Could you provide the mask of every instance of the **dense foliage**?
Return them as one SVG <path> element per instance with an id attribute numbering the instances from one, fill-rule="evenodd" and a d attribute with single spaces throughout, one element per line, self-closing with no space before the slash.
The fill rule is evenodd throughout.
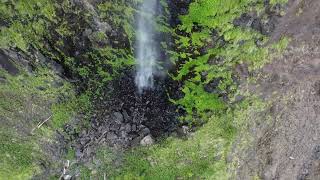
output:
<path id="1" fill-rule="evenodd" d="M 222 102 L 222 97 L 226 99 L 228 95 L 230 98 L 236 90 L 236 75 L 234 72 L 235 67 L 240 64 L 247 64 L 250 70 L 262 67 L 269 60 L 271 50 L 276 46 L 265 46 L 268 40 L 267 36 L 263 35 L 259 32 L 249 27 L 245 27 L 235 26 L 233 22 L 243 14 L 248 12 L 263 13 L 264 7 L 264 2 L 257 0 L 218 0 L 214 1 L 208 0 L 202 0 L 191 3 L 189 9 L 189 14 L 180 17 L 182 22 L 176 29 L 176 40 L 177 48 L 172 57 L 173 61 L 177 64 L 178 71 L 174 73 L 173 78 L 178 81 L 184 81 L 184 86 L 182 90 L 185 96 L 181 99 L 174 102 L 186 108 L 187 114 L 184 120 L 193 121 L 195 115 L 203 118 L 207 115 L 207 111 L 214 112 L 218 112 L 225 106 L 221 105 L 227 102 Z M 214 86 L 214 92 L 209 92 L 205 90 L 205 86 Z M 286 43 L 285 38 L 282 43 Z"/>

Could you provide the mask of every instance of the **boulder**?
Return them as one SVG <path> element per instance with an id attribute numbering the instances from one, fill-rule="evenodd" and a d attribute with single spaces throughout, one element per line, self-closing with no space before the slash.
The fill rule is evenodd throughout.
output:
<path id="1" fill-rule="evenodd" d="M 17 68 L 7 55 L 2 51 L 0 51 L 0 69 L 2 69 L 6 70 L 9 74 L 13 75 L 17 75 L 19 72 L 18 68 Z"/>
<path id="2" fill-rule="evenodd" d="M 190 131 L 189 127 L 187 126 L 183 126 L 177 129 L 177 131 L 178 135 L 181 136 L 188 136 Z"/>
<path id="3" fill-rule="evenodd" d="M 147 128 L 145 128 L 141 130 L 140 133 L 140 134 L 144 136 L 150 134 L 150 130 Z"/>
<path id="4" fill-rule="evenodd" d="M 123 115 L 119 112 L 114 112 L 113 114 L 115 118 L 115 121 L 118 122 L 123 122 Z"/>
<path id="5" fill-rule="evenodd" d="M 140 142 L 140 145 L 145 146 L 149 146 L 155 143 L 154 142 L 154 141 L 151 135 L 147 135 L 149 136 L 145 136 Z"/>
<path id="6" fill-rule="evenodd" d="M 63 178 L 63 180 L 71 180 L 72 176 L 70 175 L 64 175 Z"/>

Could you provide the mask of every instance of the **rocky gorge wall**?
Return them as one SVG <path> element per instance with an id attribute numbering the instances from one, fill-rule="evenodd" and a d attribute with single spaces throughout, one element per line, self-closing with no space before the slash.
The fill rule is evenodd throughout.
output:
<path id="1" fill-rule="evenodd" d="M 227 1 L 225 8 L 220 10 L 219 1 L 213 3 L 205 0 L 200 3 L 187 0 L 171 1 L 158 1 L 155 23 L 157 27 L 156 41 L 159 42 L 161 65 L 165 73 L 155 77 L 155 88 L 139 94 L 134 82 L 135 66 L 135 19 L 140 0 L 113 1 L 91 0 L 54 0 L 28 1 L 20 0 L 1 3 L 0 9 L 7 9 L 1 13 L 0 63 L 1 67 L 1 116 L 3 129 L 15 129 L 14 135 L 5 135 L 3 153 L 8 155 L 8 149 L 18 149 L 7 156 L 3 157 L 10 166 L 0 169 L 0 175 L 15 178 L 33 177 L 34 179 L 59 178 L 63 179 L 122 176 L 121 168 L 129 169 L 133 166 L 125 164 L 130 158 L 127 153 L 152 144 L 157 144 L 132 161 L 140 163 L 144 166 L 132 164 L 137 168 L 127 172 L 129 177 L 133 178 L 154 176 L 149 172 L 162 165 L 154 166 L 154 162 L 161 164 L 156 158 L 173 159 L 172 164 L 183 164 L 174 173 L 168 172 L 167 177 L 201 177 L 202 167 L 212 173 L 221 162 L 224 170 L 225 163 L 216 152 L 227 151 L 233 140 L 235 129 L 229 116 L 235 109 L 241 111 L 232 105 L 238 101 L 242 102 L 243 96 L 234 102 L 233 97 L 240 82 L 237 70 L 249 76 L 249 70 L 260 67 L 267 61 L 269 51 L 278 51 L 282 47 L 268 46 L 267 39 L 276 27 L 277 19 L 282 15 L 284 6 L 279 4 L 273 5 L 268 1 L 258 1 L 254 3 L 245 0 L 235 6 L 234 1 Z M 161 144 L 169 139 L 169 145 L 184 152 L 178 152 L 180 158 L 165 157 L 169 154 L 176 157 L 175 148 L 164 148 L 168 153 L 151 154 L 147 154 L 163 150 Z M 198 172 L 189 172 L 188 162 L 200 163 L 194 167 Z M 13 101 L 18 102 L 22 110 L 17 110 Z M 20 154 L 33 154 L 25 159 Z M 205 142 L 207 137 L 214 146 Z M 26 163 L 22 166 L 18 165 L 20 160 Z M 10 156 L 22 158 L 16 161 Z M 212 158 L 217 160 L 209 166 Z M 215 12 L 214 19 L 209 11 Z M 4 134 L 10 134 L 3 130 Z M 22 169 L 25 173 L 21 175 Z"/>
<path id="2" fill-rule="evenodd" d="M 62 2 L 44 1 L 37 5 L 32 2 L 29 4 L 31 9 L 22 1 L 17 4 L 13 2 L 1 3 L 1 7 L 17 6 L 22 5 L 21 10 L 15 9 L 8 13 L 8 19 L 2 19 L 3 23 L 2 36 L 11 36 L 12 30 L 22 34 L 21 44 L 16 43 L 14 37 L 2 40 L 3 45 L 10 46 L 11 42 L 15 46 L 1 50 L 1 68 L 9 74 L 17 77 L 24 72 L 28 76 L 37 75 L 37 70 L 41 67 L 52 70 L 54 74 L 54 82 L 59 88 L 63 84 L 72 84 L 76 92 L 69 91 L 67 96 L 57 95 L 44 106 L 50 118 L 40 126 L 48 124 L 53 132 L 47 138 L 53 141 L 39 148 L 42 153 L 51 158 L 43 159 L 43 163 L 37 165 L 44 171 L 34 178 L 43 178 L 52 175 L 60 175 L 61 165 L 66 162 L 65 155 L 74 152 L 75 158 L 71 163 L 92 162 L 98 148 L 102 146 L 107 146 L 121 151 L 130 147 L 141 145 L 150 145 L 158 138 L 163 138 L 178 130 L 178 114 L 175 106 L 169 101 L 167 93 L 174 94 L 178 87 L 167 77 L 160 77 L 156 79 L 156 85 L 154 91 L 147 91 L 141 95 L 137 94 L 137 89 L 134 83 L 133 55 L 134 47 L 134 13 L 138 8 L 137 2 L 133 1 L 116 2 L 108 1 L 88 1 L 84 0 L 66 1 L 60 0 Z M 90 99 L 90 105 L 80 110 L 72 105 L 68 104 L 71 96 L 80 96 L 85 93 Z M 10 24 L 19 22 L 14 17 L 22 18 L 25 10 L 28 17 L 27 31 L 29 27 L 31 32 L 21 32 Z M 34 14 L 37 10 L 37 6 L 41 9 L 56 7 L 56 11 L 52 12 L 53 19 L 48 20 L 50 13 L 41 11 L 38 15 Z M 41 32 L 34 41 L 29 41 L 36 24 Z M 47 97 L 41 92 L 57 88 L 36 86 L 40 93 L 36 92 L 41 97 Z M 31 121 L 30 127 L 17 128 L 29 133 L 35 131 Z M 158 35 L 161 41 L 171 41 L 170 37 L 164 33 Z M 169 14 L 164 15 L 160 21 L 169 20 Z M 64 113 L 54 114 L 62 108 L 66 109 Z M 47 24 L 37 24 L 46 18 Z M 163 5 L 159 4 L 159 12 L 164 10 Z M 36 143 L 40 139 L 32 137 L 32 141 Z M 177 16 L 172 16 L 171 21 L 177 21 Z M 64 175 L 75 175 L 75 170 Z M 17 132 L 17 137 L 22 140 L 21 133 Z M 164 49 L 161 56 L 167 58 Z M 3 75 L 3 83 L 9 83 Z M 56 111 L 52 106 L 59 107 Z M 25 112 L 25 117 L 31 112 Z M 20 123 L 25 123 L 22 117 Z M 177 13 L 175 8 L 171 12 Z M 60 127 L 53 127 L 56 123 Z M 30 101 L 33 106 L 36 102 Z M 5 119 L 7 114 L 3 114 Z"/>

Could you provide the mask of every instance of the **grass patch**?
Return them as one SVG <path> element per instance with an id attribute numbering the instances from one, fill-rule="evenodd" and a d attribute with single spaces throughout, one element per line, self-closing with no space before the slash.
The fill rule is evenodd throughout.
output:
<path id="1" fill-rule="evenodd" d="M 44 160 L 49 162 L 50 158 L 44 155 L 48 152 L 43 152 L 38 144 L 43 141 L 50 143 L 55 130 L 58 123 L 51 119 L 39 129 L 36 128 L 37 124 L 48 118 L 52 114 L 51 105 L 57 106 L 59 104 L 57 100 L 59 98 L 64 101 L 68 101 L 68 97 L 74 97 L 73 87 L 68 83 L 56 76 L 50 69 L 40 68 L 30 75 L 21 69 L 20 74 L 16 76 L 12 76 L 3 70 L 0 70 L 0 76 L 5 79 L 0 85 L 0 122 L 1 126 L 0 131 L 0 179 L 29 179 L 34 175 L 41 172 L 39 164 Z M 78 98 L 78 102 L 84 102 L 83 98 Z M 64 123 L 68 121 L 69 119 L 65 119 Z M 68 111 L 62 111 L 69 114 Z M 78 107 L 86 107 L 85 105 L 81 106 Z M 55 124 L 50 126 L 50 123 Z"/>
<path id="2" fill-rule="evenodd" d="M 0 178 L 10 179 L 14 180 L 15 179 L 27 179 L 37 172 L 39 169 L 34 162 L 36 155 L 39 150 L 36 144 L 28 142 L 31 139 L 27 138 L 22 138 L 16 135 L 14 135 L 7 130 L 1 128 L 0 133 Z"/>
<path id="3" fill-rule="evenodd" d="M 90 96 L 89 95 L 84 93 L 85 94 L 83 94 L 79 96 L 72 95 L 69 99 L 69 100 L 62 103 L 54 104 L 51 106 L 51 110 L 53 115 L 52 119 L 51 124 L 54 129 L 57 129 L 61 128 L 68 122 L 77 114 L 81 112 L 82 112 L 88 116 L 91 108 Z"/>
<path id="4" fill-rule="evenodd" d="M 211 117 L 207 124 L 206 124 L 193 134 L 187 140 L 171 137 L 158 144 L 148 147 L 141 147 L 133 150 L 126 154 L 123 160 L 123 164 L 120 169 L 111 164 L 110 158 L 112 154 L 105 153 L 99 160 L 105 159 L 110 168 L 99 169 L 97 178 L 102 178 L 104 173 L 112 179 L 144 179 L 149 180 L 190 179 L 215 179 L 219 180 L 231 178 L 231 174 L 227 171 L 230 166 L 227 161 L 231 146 L 238 134 L 246 131 L 248 129 L 243 129 L 248 119 L 255 114 L 265 110 L 266 104 L 255 98 L 251 98 L 237 105 L 233 108 L 228 109 L 225 114 L 216 115 Z"/>

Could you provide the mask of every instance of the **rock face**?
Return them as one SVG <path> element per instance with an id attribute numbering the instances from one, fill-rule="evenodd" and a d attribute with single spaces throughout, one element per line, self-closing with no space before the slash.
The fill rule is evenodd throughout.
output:
<path id="1" fill-rule="evenodd" d="M 134 70 L 127 70 L 122 73 L 119 79 L 113 80 L 113 83 L 105 87 L 105 93 L 96 99 L 93 103 L 95 105 L 93 115 L 90 121 L 90 127 L 85 131 L 75 135 L 71 133 L 76 142 L 72 145 L 76 148 L 76 155 L 78 160 L 86 161 L 94 155 L 95 149 L 100 145 L 106 145 L 118 149 L 125 149 L 133 146 L 142 145 L 152 145 L 158 137 L 166 136 L 177 130 L 179 122 L 177 118 L 179 114 L 176 107 L 169 101 L 168 94 L 175 99 L 181 97 L 177 94 L 180 84 L 174 83 L 170 80 L 163 77 L 155 77 L 155 87 L 151 90 L 146 90 L 141 94 L 138 93 L 134 79 L 135 74 Z M 180 1 L 168 1 L 168 6 L 170 9 L 171 18 L 170 23 L 173 27 L 179 24 L 178 16 L 187 13 L 188 5 L 192 2 L 188 0 L 182 0 Z M 104 29 L 98 18 L 95 18 L 92 26 L 97 27 L 92 30 L 102 28 L 106 33 L 110 40 L 119 40 L 119 34 L 108 27 Z M 93 9 L 88 3 L 81 4 L 87 9 Z M 166 58 L 165 52 L 160 52 L 162 60 Z M 123 40 L 120 44 L 127 46 Z M 91 34 L 89 30 L 84 34 Z M 110 42 L 112 46 L 115 44 Z"/>
<path id="2" fill-rule="evenodd" d="M 75 145 L 77 158 L 85 161 L 94 154 L 94 149 L 100 145 L 106 145 L 118 149 L 125 149 L 134 146 L 140 145 L 147 146 L 154 143 L 154 138 L 156 138 L 168 135 L 176 130 L 179 123 L 177 119 L 179 114 L 176 111 L 176 107 L 169 101 L 167 96 L 166 85 L 170 85 L 170 81 L 162 79 L 157 80 L 156 87 L 152 90 L 145 91 L 142 95 L 139 95 L 135 86 L 133 72 L 128 71 L 122 78 L 113 81 L 113 85 L 107 88 L 106 87 L 106 92 L 110 92 L 108 98 L 102 100 L 98 99 L 95 103 L 96 105 L 94 114 L 91 119 L 91 127 L 87 130 L 82 132 L 75 137 L 76 141 Z"/>
<path id="3" fill-rule="evenodd" d="M 181 23 L 180 18 L 179 20 L 179 15 L 184 15 L 188 13 L 188 10 L 189 4 L 193 1 L 189 0 L 178 0 L 172 1 L 174 0 L 168 0 L 168 5 L 170 12 L 171 16 L 170 21 L 170 25 L 174 27 Z"/>
<path id="4" fill-rule="evenodd" d="M 6 71 L 12 75 L 15 75 L 19 73 L 19 70 L 18 70 L 10 59 L 10 57 L 1 50 L 0 51 L 0 69 L 2 69 L 2 68 L 6 70 Z"/>

